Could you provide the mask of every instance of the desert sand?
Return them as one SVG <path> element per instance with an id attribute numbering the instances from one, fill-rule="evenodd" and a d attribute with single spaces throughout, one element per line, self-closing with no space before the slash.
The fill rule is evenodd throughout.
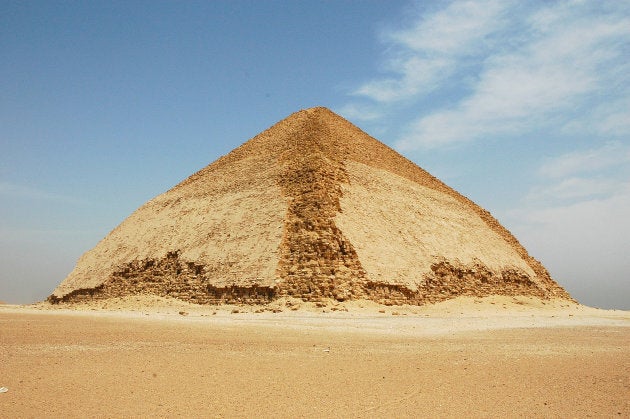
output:
<path id="1" fill-rule="evenodd" d="M 303 303 L 298 300 L 279 300 L 267 306 L 199 306 L 158 297 L 129 297 L 100 301 L 98 306 L 75 304 L 15 306 L 0 306 L 0 386 L 9 390 L 0 394 L 0 417 L 427 417 L 630 417 L 630 312 L 597 310 L 562 300 L 542 300 L 526 297 L 461 298 L 426 306 L 384 306 L 368 302 Z"/>

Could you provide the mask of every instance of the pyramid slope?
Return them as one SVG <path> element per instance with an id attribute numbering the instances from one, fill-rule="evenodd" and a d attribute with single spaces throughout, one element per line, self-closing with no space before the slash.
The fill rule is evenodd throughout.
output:
<path id="1" fill-rule="evenodd" d="M 401 278 L 409 278 L 404 282 L 415 288 L 413 282 L 417 271 L 429 272 L 432 265 L 439 259 L 454 261 L 466 266 L 479 263 L 494 271 L 500 271 L 508 266 L 519 270 L 531 278 L 536 275 L 531 266 L 493 230 L 486 227 L 483 220 L 469 207 L 451 196 L 414 183 L 384 170 L 373 169 L 360 163 L 347 162 L 348 171 L 351 175 L 349 184 L 344 187 L 341 205 L 342 209 L 335 222 L 355 246 L 365 269 L 373 280 L 398 283 Z M 368 219 L 372 220 L 369 226 L 364 223 Z"/>
<path id="2" fill-rule="evenodd" d="M 441 300 L 459 295 L 481 295 L 500 294 L 571 298 L 551 278 L 539 262 L 530 257 L 518 241 L 487 212 L 399 154 L 326 108 L 313 108 L 293 114 L 141 207 L 77 262 L 77 266 L 50 296 L 51 301 L 150 293 L 202 303 L 227 301 L 264 302 L 284 295 L 311 300 L 326 298 L 347 299 L 366 298 L 388 303 L 421 303 Z"/>

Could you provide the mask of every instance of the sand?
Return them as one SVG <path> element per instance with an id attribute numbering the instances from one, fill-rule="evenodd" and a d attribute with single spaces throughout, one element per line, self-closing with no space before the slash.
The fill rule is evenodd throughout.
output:
<path id="1" fill-rule="evenodd" d="M 598 310 L 567 303 L 522 298 L 459 299 L 425 307 L 387 307 L 369 303 L 328 304 L 325 308 L 290 300 L 277 303 L 266 311 L 255 313 L 261 307 L 204 307 L 146 296 L 101 302 L 101 307 L 36 305 L 0 307 L 0 386 L 9 390 L 0 394 L 0 417 L 419 417 L 428 416 L 451 417 L 630 417 L 630 312 Z"/>

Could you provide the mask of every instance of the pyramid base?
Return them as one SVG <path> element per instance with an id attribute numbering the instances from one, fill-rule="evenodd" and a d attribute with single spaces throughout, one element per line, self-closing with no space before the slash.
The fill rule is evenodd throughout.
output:
<path id="1" fill-rule="evenodd" d="M 173 298 L 196 304 L 208 305 L 229 304 L 264 305 L 284 297 L 291 297 L 312 302 L 331 300 L 343 301 L 352 300 L 367 300 L 386 305 L 421 305 L 440 302 L 461 296 L 484 297 L 495 295 L 536 297 L 541 299 L 560 298 L 572 300 L 561 287 L 545 287 L 517 270 L 507 269 L 499 273 L 494 273 L 482 265 L 462 266 L 443 261 L 433 264 L 431 273 L 424 276 L 423 283 L 414 290 L 404 285 L 358 279 L 339 282 L 333 277 L 313 277 L 281 281 L 276 285 L 264 285 L 254 280 L 246 281 L 220 286 L 210 283 L 204 266 L 180 259 L 178 252 L 170 252 L 163 258 L 158 260 L 150 259 L 132 262 L 120 270 L 112 274 L 110 278 L 95 288 L 78 289 L 62 296 L 52 294 L 48 299 L 49 303 L 85 302 L 134 295 L 150 295 Z"/>

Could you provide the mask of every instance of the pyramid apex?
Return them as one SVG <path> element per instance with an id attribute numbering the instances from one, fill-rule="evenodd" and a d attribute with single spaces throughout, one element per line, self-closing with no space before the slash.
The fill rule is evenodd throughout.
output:
<path id="1" fill-rule="evenodd" d="M 343 118 L 328 108 L 323 106 L 314 106 L 316 107 L 307 108 L 300 111 L 297 113 L 304 113 L 308 115 L 331 115 L 336 116 L 340 118 Z"/>
<path id="2" fill-rule="evenodd" d="M 333 113 L 331 110 L 326 107 L 322 106 L 314 106 L 316 107 L 306 108 L 305 111 L 310 112 L 317 112 L 324 111 Z"/>

